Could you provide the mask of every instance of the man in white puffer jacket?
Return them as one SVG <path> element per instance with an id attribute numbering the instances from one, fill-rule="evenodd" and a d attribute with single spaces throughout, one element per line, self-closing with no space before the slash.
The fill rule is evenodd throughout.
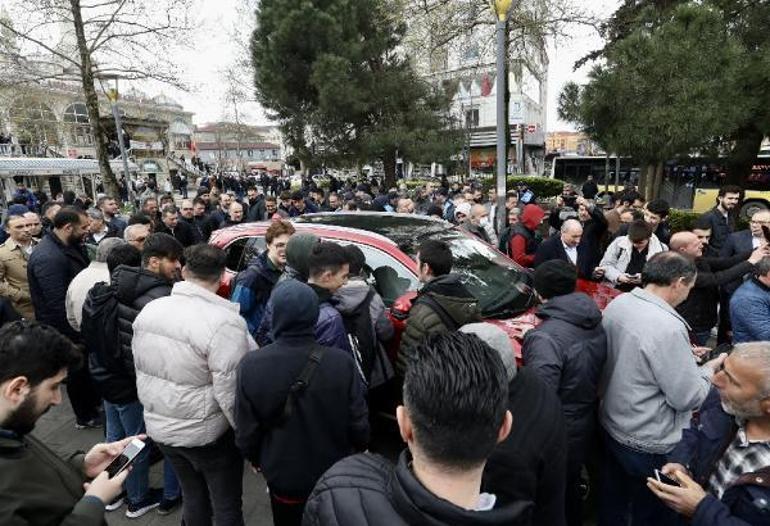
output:
<path id="1" fill-rule="evenodd" d="M 132 347 L 136 372 L 138 396 L 143 405 L 147 433 L 158 445 L 177 473 L 184 497 L 183 511 L 184 523 L 188 526 L 216 523 L 239 526 L 243 524 L 242 501 L 243 460 L 234 442 L 233 417 L 237 367 L 244 355 L 257 347 L 236 304 L 216 295 L 227 257 L 221 249 L 200 243 L 185 250 L 184 282 L 175 283 L 170 296 L 151 301 L 141 312 L 134 323 Z"/>

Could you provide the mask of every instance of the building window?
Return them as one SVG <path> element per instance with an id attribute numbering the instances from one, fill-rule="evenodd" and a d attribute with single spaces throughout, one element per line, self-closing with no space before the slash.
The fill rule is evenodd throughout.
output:
<path id="1" fill-rule="evenodd" d="M 465 128 L 478 128 L 480 120 L 479 115 L 479 108 L 473 108 L 465 111 Z"/>
<path id="2" fill-rule="evenodd" d="M 92 146 L 95 141 L 92 132 L 86 106 L 84 103 L 74 103 L 66 108 L 63 116 L 63 120 L 66 124 L 66 130 L 69 141 L 76 146 Z"/>
<path id="3" fill-rule="evenodd" d="M 43 155 L 42 150 L 51 145 L 59 145 L 58 128 L 57 120 L 51 109 L 45 104 L 36 98 L 28 96 L 22 96 L 14 101 L 9 110 L 9 115 L 12 126 L 12 134 L 20 145 L 27 147 L 34 147 L 37 154 Z"/>

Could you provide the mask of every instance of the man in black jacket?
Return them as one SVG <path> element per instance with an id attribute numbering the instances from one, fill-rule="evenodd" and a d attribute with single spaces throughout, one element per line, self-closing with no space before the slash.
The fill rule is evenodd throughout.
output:
<path id="1" fill-rule="evenodd" d="M 755 264 L 763 258 L 770 255 L 770 249 L 766 246 L 724 258 L 716 257 L 702 257 L 703 243 L 694 232 L 680 232 L 672 236 L 670 249 L 681 253 L 695 262 L 698 272 L 694 286 L 686 300 L 678 306 L 677 310 L 689 324 L 695 341 L 699 345 L 704 346 L 710 337 L 712 328 L 717 324 L 718 319 L 717 308 L 720 297 L 719 287 L 739 279 L 743 276 L 752 272 Z"/>
<path id="2" fill-rule="evenodd" d="M 53 222 L 53 231 L 45 235 L 29 258 L 27 270 L 31 298 L 35 311 L 36 320 L 51 326 L 75 343 L 80 343 L 80 336 L 70 325 L 67 320 L 65 304 L 67 290 L 71 282 L 77 274 L 88 266 L 89 262 L 82 243 L 88 232 L 89 221 L 84 211 L 71 207 L 64 207 L 55 216 Z M 100 426 L 97 409 L 100 402 L 86 367 L 80 367 L 70 371 L 67 387 L 68 394 L 76 417 L 76 428 L 81 429 Z"/>
<path id="3" fill-rule="evenodd" d="M 712 209 L 701 216 L 711 224 L 712 236 L 710 241 L 711 245 L 715 251 L 720 251 L 730 234 L 735 231 L 735 216 L 734 211 L 740 201 L 742 190 L 739 186 L 725 186 L 719 189 L 717 200 L 717 205 Z"/>
<path id="4" fill-rule="evenodd" d="M 162 219 L 157 231 L 171 235 L 185 248 L 196 243 L 196 236 L 191 226 L 185 221 L 180 221 L 179 212 L 175 206 L 171 205 L 164 208 L 162 212 Z"/>
<path id="5" fill-rule="evenodd" d="M 319 313 L 319 298 L 310 286 L 293 279 L 278 282 L 272 293 L 272 331 L 274 342 L 245 357 L 239 365 L 236 394 L 236 442 L 246 459 L 263 473 L 269 489 L 275 526 L 300 526 L 307 497 L 320 476 L 337 461 L 354 452 L 366 449 L 369 438 L 368 414 L 363 383 L 351 354 L 335 347 L 325 347 L 318 344 L 314 335 Z"/>
<path id="6" fill-rule="evenodd" d="M 519 502 L 497 505 L 496 496 L 480 491 L 485 463 L 497 444 L 508 436 L 511 429 L 512 415 L 507 409 L 508 385 L 506 369 L 497 353 L 476 336 L 462 333 L 430 335 L 419 348 L 419 359 L 407 370 L 403 390 L 404 405 L 397 408 L 397 419 L 401 435 L 408 445 L 395 466 L 380 456 L 366 453 L 346 458 L 327 471 L 316 486 L 307 504 L 303 524 L 307 526 L 502 525 L 511 526 L 529 524 L 531 502 Z"/>
<path id="7" fill-rule="evenodd" d="M 555 260 L 546 263 L 537 268 L 534 274 L 535 290 L 545 303 L 535 314 L 544 322 L 526 334 L 522 349 L 523 357 L 527 369 L 538 375 L 561 401 L 566 421 L 568 446 L 567 455 L 567 468 L 566 505 L 567 524 L 574 526 L 582 523 L 582 496 L 580 488 L 582 467 L 595 436 L 595 413 L 597 408 L 599 379 L 607 354 L 607 340 L 602 325 L 602 314 L 593 300 L 583 292 L 575 292 L 577 277 L 575 268 L 566 262 Z"/>
<path id="8" fill-rule="evenodd" d="M 246 216 L 246 222 L 254 222 L 263 220 L 265 213 L 265 209 L 266 209 L 264 196 L 258 192 L 257 188 L 253 185 L 248 185 L 247 190 L 248 206 Z"/>
<path id="9" fill-rule="evenodd" d="M 133 323 L 141 310 L 152 300 L 170 295 L 173 283 L 178 280 L 181 269 L 180 261 L 183 251 L 182 245 L 167 233 L 154 233 L 146 239 L 142 253 L 141 267 L 118 266 L 112 274 L 112 284 L 109 290 L 97 286 L 89 292 L 88 300 L 97 295 L 114 294 L 117 300 L 117 332 L 119 337 L 118 348 L 104 353 L 114 357 L 110 364 L 102 363 L 91 364 L 91 371 L 105 399 L 106 436 L 109 441 L 121 440 L 128 435 L 145 433 L 142 405 L 138 399 L 132 349 Z M 162 493 L 149 487 L 149 452 L 144 450 L 133 464 L 132 471 L 126 482 L 126 495 L 128 502 L 126 516 L 130 518 L 138 518 L 154 508 L 162 506 L 161 510 L 169 510 L 180 504 L 179 484 L 169 464 L 164 468 L 164 487 Z M 122 498 L 110 505 L 110 509 L 117 509 L 123 502 Z M 105 334 L 115 327 L 105 328 Z M 84 326 L 89 322 L 84 318 Z"/>

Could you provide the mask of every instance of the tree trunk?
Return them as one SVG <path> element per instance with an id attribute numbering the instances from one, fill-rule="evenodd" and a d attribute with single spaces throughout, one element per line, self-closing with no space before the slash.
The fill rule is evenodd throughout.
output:
<path id="1" fill-rule="evenodd" d="M 729 155 L 726 163 L 727 173 L 726 183 L 731 184 L 735 184 L 743 187 L 746 181 L 752 172 L 752 168 L 756 160 L 763 138 L 763 133 L 754 126 L 748 126 L 739 130 L 732 150 Z"/>
<path id="2" fill-rule="evenodd" d="M 654 178 L 652 186 L 652 190 L 648 199 L 648 200 L 659 199 L 662 186 L 664 169 L 664 162 L 658 162 L 655 166 Z"/>
<path id="3" fill-rule="evenodd" d="M 638 185 L 638 191 L 641 196 L 646 199 L 649 175 L 651 169 L 654 169 L 652 164 L 645 162 L 640 164 L 640 173 Z"/>
<path id="4" fill-rule="evenodd" d="M 384 172 L 384 186 L 388 189 L 396 187 L 396 153 L 395 149 L 391 150 L 390 149 L 385 151 L 385 153 L 382 159 Z"/>
<path id="5" fill-rule="evenodd" d="M 73 17 L 73 23 L 81 62 L 80 71 L 87 110 L 94 139 L 96 143 L 97 157 L 106 193 L 117 200 L 120 201 L 120 193 L 117 181 L 109 163 L 109 155 L 107 145 L 107 138 L 100 119 L 98 96 L 95 89 L 93 73 L 93 66 L 85 35 L 80 0 L 70 0 L 70 7 Z M 124 174 L 127 184 L 131 184 L 129 174 Z"/>

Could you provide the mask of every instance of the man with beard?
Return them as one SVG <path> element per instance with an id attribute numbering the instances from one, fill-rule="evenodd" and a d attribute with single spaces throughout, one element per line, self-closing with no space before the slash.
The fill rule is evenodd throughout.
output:
<path id="1" fill-rule="evenodd" d="M 60 384 L 67 378 L 67 370 L 78 367 L 81 355 L 68 340 L 52 328 L 35 322 L 18 321 L 6 326 L 0 333 L 0 444 L 0 524 L 56 524 L 86 526 L 100 526 L 105 524 L 105 504 L 118 495 L 128 474 L 128 470 L 110 479 L 104 468 L 133 440 L 144 437 L 129 437 L 119 442 L 95 445 L 86 455 L 76 454 L 67 463 L 41 442 L 30 435 L 38 419 L 51 407 L 61 403 Z"/>
<path id="2" fill-rule="evenodd" d="M 715 251 L 719 251 L 725 243 L 729 235 L 735 231 L 735 216 L 733 213 L 740 200 L 742 189 L 737 186 L 725 186 L 719 189 L 717 200 L 717 205 L 712 209 L 701 216 L 711 224 L 712 234 L 710 244 Z"/>
<path id="3" fill-rule="evenodd" d="M 669 507 L 688 519 L 693 526 L 767 524 L 770 511 L 770 401 L 767 396 L 770 385 L 770 342 L 755 342 L 737 345 L 711 381 L 715 387 L 701 408 L 697 419 L 689 429 L 684 430 L 681 441 L 668 457 L 668 462 L 660 471 L 677 482 L 676 486 L 648 477 L 648 487 Z"/>
<path id="4" fill-rule="evenodd" d="M 265 214 L 265 200 L 263 195 L 258 192 L 257 188 L 253 185 L 248 185 L 247 190 L 248 206 L 246 214 L 246 221 L 251 222 L 261 221 Z"/>
<path id="5" fill-rule="evenodd" d="M 88 232 L 89 219 L 84 211 L 73 207 L 64 207 L 55 216 L 53 222 L 53 231 L 44 237 L 29 257 L 27 272 L 32 302 L 34 307 L 36 320 L 51 326 L 75 343 L 80 343 L 79 334 L 72 328 L 67 320 L 65 303 L 68 287 L 77 274 L 88 266 L 89 262 L 82 243 Z M 76 417 L 76 428 L 100 427 L 97 408 L 100 402 L 92 384 L 86 367 L 71 371 L 67 385 L 68 394 Z"/>

